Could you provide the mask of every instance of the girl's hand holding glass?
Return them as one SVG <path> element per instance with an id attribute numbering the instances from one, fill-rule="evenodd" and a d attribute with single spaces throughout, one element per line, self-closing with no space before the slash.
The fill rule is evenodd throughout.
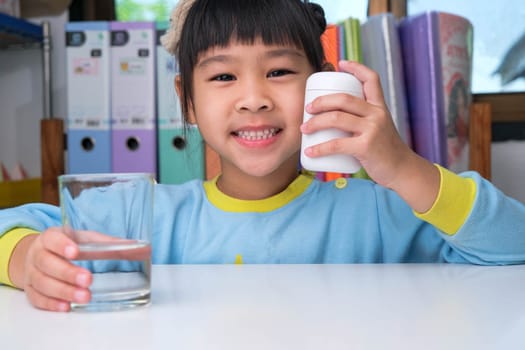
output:
<path id="1" fill-rule="evenodd" d="M 25 264 L 25 271 L 23 283 L 23 287 L 29 300 L 33 306 L 42 309 L 54 311 L 70 311 L 70 302 L 87 303 L 91 297 L 89 290 L 92 280 L 92 274 L 84 268 L 74 265 L 70 260 L 76 260 L 79 255 L 78 245 L 64 233 L 62 227 L 52 227 L 36 236 L 28 251 Z"/>

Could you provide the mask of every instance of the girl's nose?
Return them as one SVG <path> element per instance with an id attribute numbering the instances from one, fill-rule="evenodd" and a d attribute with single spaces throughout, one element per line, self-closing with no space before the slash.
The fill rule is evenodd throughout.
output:
<path id="1" fill-rule="evenodd" d="M 241 85 L 239 92 L 239 98 L 236 104 L 236 110 L 240 112 L 250 112 L 255 113 L 257 112 L 271 110 L 273 107 L 273 103 L 269 92 L 265 86 L 263 82 L 250 82 Z"/>

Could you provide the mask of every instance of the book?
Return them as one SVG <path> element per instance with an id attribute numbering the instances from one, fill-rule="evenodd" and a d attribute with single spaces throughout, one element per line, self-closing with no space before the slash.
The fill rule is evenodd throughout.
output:
<path id="1" fill-rule="evenodd" d="M 337 70 L 338 62 L 340 59 L 341 50 L 340 49 L 340 32 L 338 24 L 328 24 L 324 32 L 321 37 L 321 41 L 323 48 L 325 56 L 325 61 L 331 64 L 335 70 Z"/>
<path id="2" fill-rule="evenodd" d="M 471 91 L 472 83 L 473 49 L 473 25 L 464 17 L 446 13 L 439 13 L 440 27 L 440 39 L 443 82 L 447 144 L 447 164 L 449 169 L 455 172 L 461 172 L 469 169 L 469 139 L 470 107 L 472 100 L 472 95 Z"/>
<path id="3" fill-rule="evenodd" d="M 363 63 L 370 68 L 376 71 L 379 75 L 386 103 L 398 132 L 403 141 L 411 147 L 412 143 L 411 139 L 410 124 L 406 99 L 406 90 L 400 41 L 395 18 L 392 13 L 384 13 L 369 17 L 368 20 L 361 25 Z"/>
<path id="4" fill-rule="evenodd" d="M 414 150 L 428 160 L 448 168 L 456 172 L 468 169 L 468 139 L 469 107 L 471 100 L 472 40 L 473 26 L 465 17 L 443 12 L 429 11 L 407 17 L 401 21 L 398 26 L 402 49 L 407 91 L 407 97 Z"/>
<path id="5" fill-rule="evenodd" d="M 345 47 L 346 55 L 345 59 L 358 62 L 363 62 L 361 33 L 360 22 L 357 18 L 349 17 L 343 21 L 342 24 L 345 33 L 343 46 Z"/>

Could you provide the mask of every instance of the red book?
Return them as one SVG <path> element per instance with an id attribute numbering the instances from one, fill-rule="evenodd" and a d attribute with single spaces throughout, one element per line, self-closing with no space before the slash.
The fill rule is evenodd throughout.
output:
<path id="1" fill-rule="evenodd" d="M 333 65 L 334 69 L 338 70 L 337 69 L 338 62 L 340 58 L 340 49 L 339 30 L 339 26 L 334 24 L 329 24 L 321 37 L 321 40 L 325 56 L 325 60 Z"/>
<path id="2" fill-rule="evenodd" d="M 341 50 L 340 30 L 339 25 L 333 24 L 329 24 L 321 37 L 321 40 L 325 56 L 325 60 L 333 66 L 336 71 L 339 63 Z M 343 175 L 339 173 L 327 172 L 324 175 L 324 181 L 330 181 L 342 177 Z"/>

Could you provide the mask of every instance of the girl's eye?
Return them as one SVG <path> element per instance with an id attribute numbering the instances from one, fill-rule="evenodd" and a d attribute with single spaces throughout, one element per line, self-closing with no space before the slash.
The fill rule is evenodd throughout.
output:
<path id="1" fill-rule="evenodd" d="M 228 74 L 219 74 L 221 75 L 214 76 L 212 79 L 212 80 L 217 81 L 230 81 L 234 80 L 234 77 L 232 75 Z"/>
<path id="2" fill-rule="evenodd" d="M 292 71 L 285 69 L 278 69 L 280 70 L 275 70 L 270 72 L 268 75 L 268 77 L 278 77 L 293 73 Z"/>

